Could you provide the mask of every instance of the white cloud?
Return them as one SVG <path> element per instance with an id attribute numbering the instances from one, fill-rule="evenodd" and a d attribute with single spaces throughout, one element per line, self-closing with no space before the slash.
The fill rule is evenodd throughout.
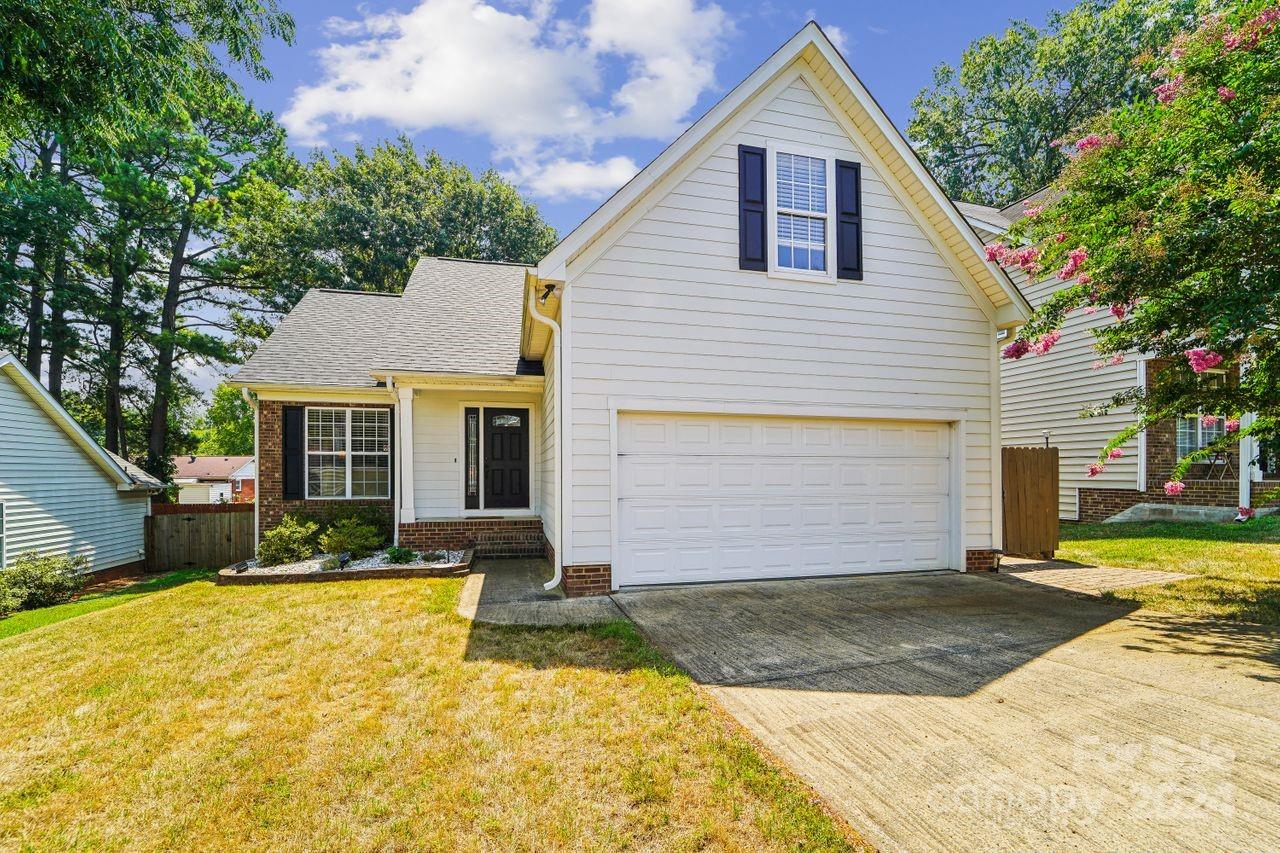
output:
<path id="1" fill-rule="evenodd" d="M 823 30 L 832 43 L 842 54 L 846 52 L 848 45 L 848 36 L 841 27 L 834 25 L 823 26 Z"/>
<path id="2" fill-rule="evenodd" d="M 496 157 L 536 193 L 549 196 L 598 195 L 614 188 L 635 172 L 635 163 L 622 156 L 599 161 L 592 157 L 593 145 L 621 138 L 667 139 L 680 132 L 701 95 L 715 86 L 715 63 L 733 26 L 719 6 L 705 0 L 592 0 L 584 20 L 557 18 L 551 0 L 531 0 L 523 6 L 500 9 L 481 0 L 421 0 L 410 12 L 364 13 L 357 20 L 329 19 L 324 28 L 334 41 L 319 53 L 320 82 L 299 87 L 282 119 L 297 142 L 322 145 L 337 126 L 365 121 L 379 121 L 408 132 L 442 127 L 488 137 Z M 625 81 L 609 92 L 602 83 L 615 67 L 625 71 Z"/>
<path id="3" fill-rule="evenodd" d="M 886 35 L 890 32 L 888 28 L 872 25 L 867 25 L 867 30 L 873 34 L 878 36 L 882 36 Z"/>
<path id="4" fill-rule="evenodd" d="M 615 156 L 601 162 L 581 161 L 558 158 L 549 162 L 537 164 L 534 168 L 514 171 L 511 176 L 536 195 L 554 200 L 569 197 L 601 198 L 620 187 L 638 172 L 639 168 L 632 158 L 624 156 Z"/>

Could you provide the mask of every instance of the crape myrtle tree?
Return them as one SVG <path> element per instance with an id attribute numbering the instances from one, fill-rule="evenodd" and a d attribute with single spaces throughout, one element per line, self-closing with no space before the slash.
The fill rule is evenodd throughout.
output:
<path id="1" fill-rule="evenodd" d="M 1169 360 L 1170 368 L 1158 372 L 1146 388 L 1123 391 L 1094 411 L 1132 403 L 1136 420 L 1101 448 L 1091 476 L 1122 454 L 1120 446 L 1153 422 L 1186 413 L 1205 412 L 1224 427 L 1220 439 L 1180 459 L 1164 489 L 1178 495 L 1190 465 L 1226 450 L 1248 435 L 1270 440 L 1280 431 L 1280 7 L 1272 2 L 1239 3 L 1208 17 L 1141 62 L 1151 81 L 1150 98 L 1103 113 L 1061 144 L 1070 162 L 1052 186 L 1046 203 L 1026 208 L 1026 216 L 1008 235 L 1009 243 L 987 246 L 988 258 L 1030 273 L 1055 275 L 1063 284 L 1003 350 L 1004 358 L 1043 357 L 1057 343 L 1061 323 L 1072 312 L 1110 312 L 1116 320 L 1095 332 L 1099 362 L 1118 363 L 1132 352 Z M 1205 382 L 1205 372 L 1216 368 L 1229 370 L 1227 383 Z"/>

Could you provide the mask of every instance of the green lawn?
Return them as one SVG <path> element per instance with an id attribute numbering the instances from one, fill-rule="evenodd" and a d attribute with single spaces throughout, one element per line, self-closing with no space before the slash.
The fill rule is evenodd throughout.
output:
<path id="1" fill-rule="evenodd" d="M 170 572 L 109 592 L 91 593 L 65 604 L 17 613 L 0 620 L 0 639 L 26 632 L 39 627 L 119 605 L 149 594 L 207 577 L 210 572 L 200 569 L 190 569 Z"/>
<path id="2" fill-rule="evenodd" d="M 474 625 L 454 613 L 461 580 L 397 580 L 223 588 L 204 579 L 0 641 L 0 849 L 544 849 L 848 849 L 862 846 L 856 834 L 828 813 L 813 793 L 772 760 L 682 673 L 663 659 L 624 621 L 593 629 L 535 629 Z"/>
<path id="3" fill-rule="evenodd" d="M 1109 598 L 1169 612 L 1280 625 L 1280 517 L 1270 516 L 1244 524 L 1173 523 L 1167 522 L 1099 524 L 1063 524 L 1059 558 L 1102 565 L 1163 570 L 1194 574 L 1199 577 L 1169 585 L 1123 590 L 1108 594 Z"/>

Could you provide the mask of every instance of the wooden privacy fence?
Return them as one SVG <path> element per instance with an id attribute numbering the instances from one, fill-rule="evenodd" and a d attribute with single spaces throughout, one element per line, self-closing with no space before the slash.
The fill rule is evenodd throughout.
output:
<path id="1" fill-rule="evenodd" d="M 1058 488 L 1059 484 L 1059 451 L 1052 447 L 1004 447 L 1002 451 L 1003 491 L 1003 552 L 1010 555 L 1051 559 L 1059 544 Z"/>
<path id="2" fill-rule="evenodd" d="M 254 552 L 254 506 L 250 504 L 157 504 L 152 506 L 152 513 L 146 520 L 146 548 L 147 566 L 150 571 L 167 571 L 186 568 L 218 569 L 252 557 Z"/>

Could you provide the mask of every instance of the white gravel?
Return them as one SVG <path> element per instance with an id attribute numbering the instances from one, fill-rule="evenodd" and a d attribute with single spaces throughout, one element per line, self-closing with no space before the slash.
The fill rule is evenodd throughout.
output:
<path id="1" fill-rule="evenodd" d="M 264 575 L 327 573 L 358 569 L 384 568 L 389 569 L 433 567 L 460 564 L 466 552 L 460 550 L 420 552 L 416 561 L 397 564 L 391 562 L 385 549 L 365 558 L 350 561 L 341 569 L 322 570 L 321 565 L 332 555 L 320 554 L 303 561 L 266 567 L 258 566 L 256 559 L 248 561 L 246 569 L 239 574 Z"/>

